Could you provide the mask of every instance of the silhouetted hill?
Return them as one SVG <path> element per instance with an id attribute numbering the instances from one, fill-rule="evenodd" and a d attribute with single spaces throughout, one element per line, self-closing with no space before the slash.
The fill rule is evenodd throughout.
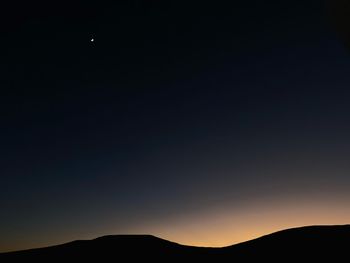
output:
<path id="1" fill-rule="evenodd" d="M 349 257 L 348 250 L 350 243 L 350 225 L 345 225 L 341 226 L 311 226 L 284 230 L 249 241 L 221 249 L 224 258 L 233 257 L 250 260 L 261 259 L 271 262 L 282 262 L 290 260 L 297 262 L 302 262 L 307 259 L 314 263 L 316 259 L 322 261 L 326 259 L 333 263 L 335 259 L 343 260 Z"/>
<path id="2" fill-rule="evenodd" d="M 0 254 L 0 262 L 15 262 L 17 259 L 20 262 L 26 262 L 30 260 L 37 262 L 57 262 L 74 260 L 83 261 L 114 262 L 150 262 L 158 260 L 165 262 L 187 261 L 234 262 L 248 262 L 244 260 L 249 260 L 255 262 L 282 262 L 290 260 L 297 261 L 312 260 L 313 263 L 317 260 L 328 260 L 332 262 L 345 260 L 349 257 L 348 252 L 348 248 L 350 244 L 350 225 L 342 226 L 316 226 L 297 228 L 280 231 L 263 237 L 239 244 L 221 248 L 206 248 L 186 246 L 175 243 L 149 235 L 126 235 L 106 236 L 88 241 L 75 241 L 68 243 L 51 247 L 27 250 Z"/>
<path id="3" fill-rule="evenodd" d="M 4 262 L 6 259 L 10 260 L 33 260 L 37 262 L 67 261 L 72 259 L 79 260 L 95 260 L 99 262 L 102 260 L 120 262 L 125 262 L 137 260 L 144 260 L 148 262 L 148 260 L 172 260 L 170 259 L 184 260 L 187 258 L 194 258 L 198 255 L 201 256 L 202 252 L 198 253 L 199 248 L 181 245 L 149 235 L 117 235 L 115 236 L 105 236 L 92 240 L 81 240 L 55 246 L 7 253 L 0 254 L 0 262 Z M 203 254 L 207 253 L 204 249 Z"/>

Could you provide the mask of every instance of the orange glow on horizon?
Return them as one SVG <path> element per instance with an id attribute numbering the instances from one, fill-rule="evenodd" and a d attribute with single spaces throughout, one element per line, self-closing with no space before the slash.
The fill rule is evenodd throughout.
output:
<path id="1" fill-rule="evenodd" d="M 105 225 L 97 230 L 89 229 L 89 232 L 63 232 L 51 239 L 31 240 L 29 238 L 21 243 L 16 243 L 0 244 L 2 252 L 54 245 L 68 242 L 73 240 L 82 239 L 92 239 L 100 236 L 114 234 L 151 234 L 167 240 L 186 245 L 209 247 L 220 247 L 232 245 L 285 229 L 310 225 L 341 225 L 350 223 L 350 209 L 348 209 L 348 201 L 344 198 L 337 196 L 334 200 L 318 198 L 312 199 L 315 201 L 303 201 L 302 197 L 287 201 L 277 197 L 277 201 L 269 200 L 260 200 L 259 202 L 242 204 L 242 206 L 230 209 L 226 206 L 221 208 L 214 208 L 209 211 L 204 211 L 176 217 L 163 219 L 162 222 L 157 222 L 136 226 L 129 226 L 123 233 L 117 230 L 113 230 L 114 227 L 110 225 Z"/>
<path id="2" fill-rule="evenodd" d="M 296 200 L 295 204 L 265 206 L 253 207 L 242 209 L 238 212 L 227 210 L 217 211 L 207 214 L 203 214 L 189 218 L 177 221 L 173 220 L 170 224 L 165 224 L 154 229 L 154 235 L 182 244 L 187 245 L 210 247 L 221 247 L 235 244 L 253 239 L 278 231 L 290 228 L 312 225 L 341 225 L 350 223 L 350 211 L 347 207 L 346 203 L 316 202 L 318 203 L 299 202 Z"/>

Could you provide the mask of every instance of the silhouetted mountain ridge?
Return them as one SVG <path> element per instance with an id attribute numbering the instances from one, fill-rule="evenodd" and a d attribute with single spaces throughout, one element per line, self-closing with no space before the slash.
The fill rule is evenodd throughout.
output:
<path id="1" fill-rule="evenodd" d="M 172 261 L 189 260 L 219 262 L 250 260 L 255 261 L 282 262 L 288 260 L 296 260 L 300 261 L 307 260 L 340 260 L 348 257 L 348 247 L 350 243 L 350 225 L 344 225 L 340 226 L 313 226 L 289 229 L 280 231 L 249 241 L 234 245 L 221 248 L 210 248 L 186 246 L 166 240 L 150 235 L 113 235 L 100 237 L 92 240 L 80 240 L 60 245 L 42 248 L 0 254 L 0 262 L 11 262 L 17 260 L 34 260 L 37 262 L 56 262 L 64 260 L 89 260 L 108 261 L 112 260 L 119 261 L 150 261 L 163 260 Z"/>

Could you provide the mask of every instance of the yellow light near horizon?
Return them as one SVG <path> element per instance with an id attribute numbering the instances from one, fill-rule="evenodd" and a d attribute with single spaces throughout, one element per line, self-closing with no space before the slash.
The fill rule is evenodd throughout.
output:
<path id="1" fill-rule="evenodd" d="M 187 245 L 211 247 L 222 247 L 250 240 L 268 234 L 285 229 L 310 225 L 325 225 L 350 224 L 350 211 L 345 204 L 331 204 L 324 201 L 319 203 L 298 203 L 281 206 L 277 205 L 269 207 L 267 206 L 262 206 L 249 209 L 237 213 L 229 210 L 212 213 L 205 215 L 194 216 L 190 219 L 184 219 L 177 222 L 174 220 L 169 224 L 165 224 L 154 229 L 154 234 L 168 240 Z"/>
<path id="2" fill-rule="evenodd" d="M 52 234 L 47 239 L 48 233 L 41 233 L 42 239 L 38 233 L 35 237 L 23 237 L 20 242 L 15 240 L 0 245 L 2 252 L 16 250 L 60 244 L 79 239 L 92 239 L 100 236 L 114 234 L 151 234 L 167 240 L 186 245 L 209 247 L 220 247 L 232 245 L 285 229 L 310 225 L 341 225 L 350 223 L 350 209 L 348 208 L 349 198 L 339 192 L 331 196 L 317 196 L 279 197 L 267 199 L 252 200 L 235 206 L 224 203 L 222 207 L 215 207 L 205 210 L 173 215 L 151 223 L 145 220 L 142 224 L 116 228 L 113 223 L 86 227 L 75 231 L 68 230 Z"/>

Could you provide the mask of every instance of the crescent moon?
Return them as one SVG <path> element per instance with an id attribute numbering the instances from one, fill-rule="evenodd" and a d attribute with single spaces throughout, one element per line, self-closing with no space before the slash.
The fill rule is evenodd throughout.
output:
<path id="1" fill-rule="evenodd" d="M 335 29 L 337 33 L 340 38 L 344 43 L 349 50 L 350 50 L 350 0 L 326 0 L 326 6 L 328 10 L 329 17 L 332 25 Z"/>

